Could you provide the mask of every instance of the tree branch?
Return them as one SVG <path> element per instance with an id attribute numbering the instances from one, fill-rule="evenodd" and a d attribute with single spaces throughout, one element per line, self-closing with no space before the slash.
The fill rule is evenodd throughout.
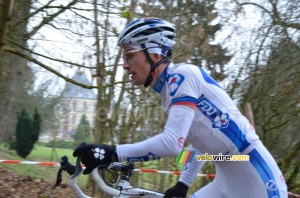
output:
<path id="1" fill-rule="evenodd" d="M 22 49 L 23 49 L 33 54 L 40 56 L 44 58 L 48 58 L 47 59 L 59 62 L 69 64 L 71 65 L 80 67 L 90 69 L 96 69 L 96 67 L 90 67 L 75 63 L 66 61 L 60 59 L 56 59 L 42 54 L 35 52 L 11 40 L 8 41 L 16 45 Z"/>
<path id="2" fill-rule="evenodd" d="M 73 80 L 73 79 L 67 77 L 63 75 L 57 71 L 48 66 L 33 58 L 25 54 L 18 50 L 10 48 L 4 48 L 3 50 L 6 52 L 14 54 L 24 58 L 29 61 L 35 63 L 40 66 L 54 74 L 62 78 L 68 82 L 70 82 L 74 84 L 82 87 L 85 88 L 89 89 L 98 88 L 98 86 L 95 86 L 83 84 Z M 107 84 L 103 87 L 108 87 L 113 86 L 119 84 L 121 84 L 130 82 L 129 80 L 127 81 L 119 81 L 108 84 Z"/>
<path id="3" fill-rule="evenodd" d="M 280 25 L 280 26 L 293 28 L 299 30 L 300 30 L 300 24 L 296 23 L 291 23 L 283 21 L 280 17 L 278 12 L 276 8 L 276 5 L 275 7 L 273 3 L 272 5 L 273 9 L 272 12 L 268 10 L 264 7 L 263 6 L 256 3 L 248 2 L 242 3 L 238 3 L 240 2 L 236 1 L 238 5 L 242 6 L 247 5 L 252 5 L 257 7 L 261 9 L 267 13 L 273 20 L 273 24 L 276 25 Z"/>
<path id="4" fill-rule="evenodd" d="M 241 6 L 248 5 L 252 5 L 258 7 L 263 10 L 267 13 L 273 18 L 272 13 L 264 7 L 256 3 L 248 2 L 242 3 L 236 2 Z"/>
<path id="5" fill-rule="evenodd" d="M 78 1 L 79 0 L 75 0 L 71 2 L 66 6 L 62 8 L 62 9 L 57 12 L 53 14 L 48 17 L 45 17 L 40 24 L 34 27 L 32 31 L 26 34 L 25 39 L 26 40 L 30 38 L 35 34 L 36 34 L 38 30 L 44 26 L 44 25 L 49 23 L 56 17 L 62 13 L 67 10 L 73 5 L 75 5 Z"/>
<path id="6" fill-rule="evenodd" d="M 32 12 L 26 17 L 22 20 L 23 22 L 23 20 L 26 21 L 30 18 L 37 14 L 38 13 L 49 7 L 50 4 L 56 0 L 50 0 L 46 5 L 37 9 L 33 12 Z M 18 25 L 18 24 L 19 23 L 15 24 Z"/>
<path id="7" fill-rule="evenodd" d="M 18 50 L 10 48 L 4 48 L 4 51 L 7 52 L 14 54 L 26 59 L 27 60 L 31 62 L 35 63 L 40 66 L 54 74 L 62 78 L 68 82 L 70 82 L 76 85 L 80 86 L 84 88 L 90 89 L 97 88 L 97 86 L 88 85 L 80 83 L 74 80 L 63 75 L 57 71 L 50 67 L 35 59 L 25 54 Z"/>

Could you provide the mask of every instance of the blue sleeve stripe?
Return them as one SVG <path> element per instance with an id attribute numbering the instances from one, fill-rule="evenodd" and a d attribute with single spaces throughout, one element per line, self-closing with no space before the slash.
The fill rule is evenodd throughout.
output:
<path id="1" fill-rule="evenodd" d="M 267 195 L 268 193 L 268 198 L 278 197 L 279 198 L 280 196 L 278 188 L 272 171 L 269 166 L 260 154 L 255 148 L 254 150 L 247 154 L 250 156 L 250 161 L 262 179 L 266 187 Z"/>

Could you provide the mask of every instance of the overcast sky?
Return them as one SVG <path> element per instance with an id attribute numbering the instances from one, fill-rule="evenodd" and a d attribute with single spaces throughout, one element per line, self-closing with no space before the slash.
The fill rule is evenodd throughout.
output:
<path id="1" fill-rule="evenodd" d="M 66 12 L 59 16 L 59 18 L 64 20 L 64 23 L 55 23 L 56 27 L 73 29 L 71 30 L 84 34 L 82 36 L 74 37 L 74 34 L 70 34 L 67 32 L 63 34 L 52 26 L 44 26 L 34 37 L 30 42 L 29 45 L 34 47 L 34 51 L 56 58 L 88 66 L 94 66 L 95 62 L 95 57 L 92 57 L 95 49 L 94 42 L 94 38 L 90 34 L 93 28 L 92 24 L 87 23 L 81 24 L 74 16 L 71 12 Z M 244 6 L 245 15 L 239 15 L 238 20 L 232 11 L 234 9 L 234 5 L 229 3 L 229 0 L 219 0 L 216 5 L 218 11 L 219 17 L 214 23 L 224 22 L 222 21 L 229 19 L 230 25 L 228 26 L 223 26 L 222 30 L 216 34 L 216 42 L 220 43 L 230 51 L 235 56 L 227 67 L 227 73 L 234 73 L 238 65 L 236 64 L 241 64 L 240 59 L 243 55 L 242 49 L 253 41 L 252 30 L 258 27 L 261 16 L 259 10 L 251 6 Z M 40 81 L 50 78 L 53 79 L 53 93 L 61 91 L 65 84 L 64 80 L 59 79 L 45 70 L 35 66 L 38 70 L 37 75 Z M 66 76 L 71 77 L 73 76 L 78 67 L 74 66 L 71 68 L 69 65 L 47 60 L 39 58 L 39 60 L 57 70 Z M 118 48 L 116 44 L 115 40 L 110 40 L 110 48 L 112 55 L 117 52 Z M 110 21 L 116 21 L 115 27 L 119 29 L 124 27 L 124 23 L 116 18 Z M 28 28 L 32 28 L 43 18 L 42 17 L 30 21 Z M 92 18 L 92 12 L 82 12 L 81 14 L 89 18 Z M 90 79 L 91 71 L 89 70 L 84 70 Z M 119 69 L 119 74 L 123 73 L 122 68 Z M 77 23 L 76 29 L 74 29 L 74 25 L 71 24 Z M 223 82 L 224 86 L 227 82 Z"/>

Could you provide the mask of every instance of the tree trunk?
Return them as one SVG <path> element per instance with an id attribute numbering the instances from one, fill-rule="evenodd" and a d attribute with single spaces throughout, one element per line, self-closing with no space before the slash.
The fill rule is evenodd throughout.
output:
<path id="1" fill-rule="evenodd" d="M 6 43 L 7 34 L 8 30 L 8 25 L 10 18 L 12 14 L 12 12 L 14 5 L 14 0 L 0 0 L 0 60 L 2 59 L 3 47 Z"/>

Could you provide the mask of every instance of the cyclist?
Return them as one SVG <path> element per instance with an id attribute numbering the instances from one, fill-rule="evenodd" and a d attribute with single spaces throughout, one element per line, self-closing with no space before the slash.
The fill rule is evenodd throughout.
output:
<path id="1" fill-rule="evenodd" d="M 186 140 L 190 143 L 189 149 L 199 154 L 220 155 L 249 155 L 250 161 L 215 161 L 216 177 L 212 182 L 195 192 L 191 197 L 229 198 L 239 198 L 243 197 L 256 198 L 287 198 L 287 187 L 281 172 L 272 156 L 262 143 L 247 119 L 242 115 L 234 103 L 218 83 L 209 76 L 204 70 L 197 66 L 185 63 L 173 64 L 170 60 L 172 53 L 172 48 L 175 44 L 175 28 L 173 24 L 158 18 L 138 18 L 129 23 L 119 35 L 118 44 L 123 50 L 124 69 L 128 72 L 134 85 L 141 85 L 152 87 L 154 91 L 160 94 L 163 107 L 168 114 L 168 118 L 162 133 L 143 141 L 137 143 L 114 146 L 99 144 L 89 144 L 78 147 L 73 153 L 74 157 L 80 155 L 86 167 L 84 174 L 89 174 L 96 166 L 117 161 L 144 161 L 163 158 L 180 154 Z M 188 188 L 205 162 L 194 159 L 191 163 L 186 164 L 176 185 L 166 191 L 165 197 L 186 197 Z"/>

